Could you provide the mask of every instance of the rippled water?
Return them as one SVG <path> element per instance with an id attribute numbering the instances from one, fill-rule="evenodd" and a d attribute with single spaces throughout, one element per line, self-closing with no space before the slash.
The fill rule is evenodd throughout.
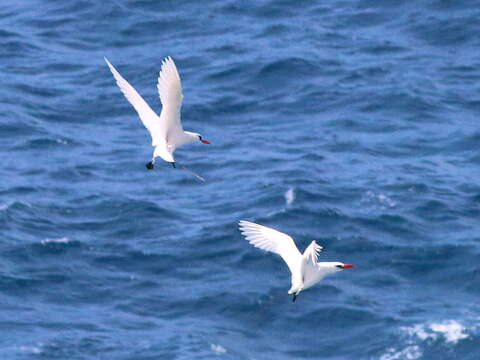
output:
<path id="1" fill-rule="evenodd" d="M 478 58 L 480 3 L 476 1 L 266 1 L 60 1 L 5 1 L 0 9 L 1 60 L 0 169 L 0 302 L 2 306 L 0 350 L 1 359 L 379 359 L 480 359 L 479 223 L 480 207 L 479 163 L 480 62 Z M 155 83 L 162 58 L 173 56 L 184 82 L 184 129 L 202 133 L 213 146 L 192 145 L 178 150 L 175 159 L 208 179 L 204 185 L 188 173 L 161 163 L 153 172 L 144 168 L 151 155 L 150 141 L 136 114 L 119 91 L 102 57 L 106 56 L 158 112 L 160 108 Z M 288 270 L 279 258 L 249 246 L 236 228 L 240 218 L 275 227 L 294 236 L 301 250 L 314 238 L 325 247 L 320 258 L 357 264 L 355 270 L 342 272 L 300 295 L 294 305 L 286 293 L 289 287 Z"/>

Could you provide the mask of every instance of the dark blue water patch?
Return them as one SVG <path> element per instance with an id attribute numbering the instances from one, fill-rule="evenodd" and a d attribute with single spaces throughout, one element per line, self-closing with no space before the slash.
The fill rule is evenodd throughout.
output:
<path id="1" fill-rule="evenodd" d="M 280 19 L 291 16 L 300 15 L 304 11 L 309 8 L 308 4 L 304 3 L 302 8 L 294 8 L 285 4 L 281 2 L 268 1 L 258 7 L 254 7 L 252 12 L 255 17 L 262 18 L 271 21 L 276 18 Z"/>
<path id="2" fill-rule="evenodd" d="M 37 288 L 41 286 L 41 281 L 34 279 L 26 277 L 20 277 L 2 276 L 0 283 L 0 288 L 3 288 L 3 291 L 7 291 L 13 296 L 17 295 L 24 296 L 31 295 L 33 289 Z"/>
<path id="3" fill-rule="evenodd" d="M 271 82 L 274 78 L 277 82 L 277 86 L 281 86 L 280 81 L 282 77 L 286 80 L 288 79 L 290 80 L 290 84 L 301 76 L 306 76 L 310 75 L 315 71 L 316 67 L 310 62 L 300 58 L 291 57 L 293 58 L 282 59 L 269 64 L 264 65 L 257 76 L 257 78 L 263 82 L 269 81 Z M 289 72 L 291 68 L 295 68 L 295 76 L 293 79 L 289 76 Z"/>
<path id="4" fill-rule="evenodd" d="M 213 79 L 214 79 L 218 82 L 224 80 L 226 81 L 231 80 L 234 78 L 236 79 L 238 76 L 244 74 L 244 75 L 248 75 L 249 71 L 251 71 L 251 69 L 243 64 L 242 65 L 238 64 L 231 64 L 230 66 L 226 68 L 224 67 L 221 71 L 217 71 L 213 72 L 208 76 Z"/>
<path id="5" fill-rule="evenodd" d="M 456 46 L 466 45 L 474 39 L 471 34 L 476 29 L 478 29 L 478 25 L 476 22 L 462 16 L 457 18 L 451 17 L 445 19 L 441 19 L 431 16 L 426 18 L 428 20 L 413 26 L 412 29 L 413 33 L 419 38 L 434 46 Z"/>
<path id="6" fill-rule="evenodd" d="M 124 42 L 123 38 L 131 39 L 140 34 L 144 34 L 151 31 L 153 29 L 162 29 L 162 32 L 167 31 L 170 29 L 178 29 L 178 26 L 188 28 L 189 23 L 185 20 L 180 20 L 174 17 L 169 18 L 168 16 L 165 16 L 160 19 L 159 18 L 133 23 L 127 28 L 123 29 L 118 40 L 120 43 Z M 163 36 L 160 34 L 152 34 L 152 38 L 155 36 Z"/>
<path id="7" fill-rule="evenodd" d="M 342 25 L 346 28 L 351 29 L 355 29 L 373 27 L 379 26 L 385 24 L 391 20 L 391 14 L 384 11 L 380 11 L 370 8 L 360 11 L 356 11 L 346 15 L 342 18 L 340 16 L 340 21 Z"/>
<path id="8" fill-rule="evenodd" d="M 381 80 L 387 79 L 392 74 L 392 70 L 390 68 L 382 66 L 383 67 L 373 66 L 366 66 L 368 67 L 357 68 L 353 69 L 347 73 L 346 72 L 345 78 L 342 79 L 342 83 L 348 84 L 361 82 L 366 84 L 371 83 L 374 79 Z M 379 52 L 379 47 L 373 47 L 365 51 Z"/>
<path id="9" fill-rule="evenodd" d="M 63 16 L 59 18 L 47 17 L 49 18 L 39 18 L 28 21 L 28 25 L 38 29 L 48 29 L 52 27 L 52 26 L 58 29 L 62 27 L 64 25 L 69 25 L 76 20 L 75 19 L 74 17 L 67 17 Z M 69 26 L 64 26 L 67 27 Z"/>
<path id="10" fill-rule="evenodd" d="M 13 187 L 6 188 L 0 189 L 0 195 L 5 196 L 14 194 L 19 196 L 29 194 L 38 193 L 38 187 L 30 185 L 21 185 Z M 14 209 L 18 207 L 18 206 L 23 207 L 30 207 L 30 204 L 26 202 L 14 200 L 3 204 L 3 210 L 6 210 L 10 208 Z"/>
<path id="11" fill-rule="evenodd" d="M 77 165 L 65 167 L 60 164 L 61 168 L 58 168 L 50 172 L 50 178 L 55 179 L 72 182 L 84 182 L 85 178 L 89 178 L 93 177 L 94 173 L 94 163 L 89 165 Z"/>
<path id="12" fill-rule="evenodd" d="M 240 43 L 225 43 L 227 44 L 215 45 L 205 51 L 209 52 L 214 53 L 219 55 L 220 54 L 224 56 L 241 55 L 247 54 L 248 50 Z"/>
<path id="13" fill-rule="evenodd" d="M 479 75 L 477 69 L 478 67 L 471 63 L 461 63 L 453 65 L 442 67 L 442 71 L 444 71 L 449 74 L 448 79 L 451 83 L 457 80 L 459 84 L 464 84 L 465 81 L 472 81 L 478 80 Z"/>
<path id="14" fill-rule="evenodd" d="M 14 38 L 19 38 L 20 36 L 19 34 L 13 31 L 5 30 L 7 29 L 3 29 L 1 30 L 0 31 L 0 35 L 3 39 Z"/>
<path id="15" fill-rule="evenodd" d="M 250 110 L 255 103 L 253 101 L 247 100 L 240 101 L 236 98 L 228 95 L 229 96 L 223 96 L 214 101 L 209 107 L 198 105 L 200 106 L 194 105 L 190 110 L 192 114 L 191 119 L 209 119 L 214 124 L 221 124 L 227 121 L 226 116 L 228 117 L 228 121 L 231 121 L 231 117 L 238 118 L 238 114 Z"/>
<path id="16" fill-rule="evenodd" d="M 362 49 L 365 53 L 373 55 L 390 55 L 392 54 L 399 55 L 407 53 L 410 50 L 406 47 L 388 40 L 380 43 L 373 43 L 366 46 Z"/>
<path id="17" fill-rule="evenodd" d="M 418 231 L 414 230 L 417 226 L 413 223 L 407 219 L 401 216 L 395 215 L 383 215 L 378 218 L 359 218 L 355 221 L 367 227 L 379 229 L 387 233 L 394 233 L 400 236 L 411 238 L 418 236 Z"/>
<path id="18" fill-rule="evenodd" d="M 60 73 L 68 72 L 67 73 L 76 71 L 83 70 L 87 67 L 81 64 L 63 63 L 56 63 L 48 64 L 45 68 L 44 70 L 53 73 L 59 72 Z"/>
<path id="19" fill-rule="evenodd" d="M 451 220 L 456 218 L 456 217 L 449 208 L 446 204 L 440 201 L 431 200 L 418 207 L 415 211 L 416 215 L 422 218 L 427 220 L 441 222 Z"/>
<path id="20" fill-rule="evenodd" d="M 285 35 L 289 33 L 291 31 L 289 27 L 283 24 L 275 24 L 266 27 L 259 36 L 263 39 L 263 37 L 268 38 L 272 36 L 276 36 Z"/>
<path id="21" fill-rule="evenodd" d="M 383 111 L 390 114 L 399 113 L 403 113 L 406 107 L 416 114 L 415 119 L 416 122 L 421 121 L 421 122 L 435 119 L 437 118 L 428 115 L 434 113 L 438 108 L 437 104 L 435 104 L 427 98 L 422 96 L 394 91 L 386 91 L 387 95 L 378 95 L 374 101 L 369 104 L 361 105 L 359 107 L 360 111 L 366 113 L 370 113 L 378 111 Z"/>
<path id="22" fill-rule="evenodd" d="M 0 54 L 0 58 L 7 59 L 20 58 L 28 56 L 31 56 L 41 49 L 37 46 L 31 43 L 19 40 L 11 40 L 7 41 L 3 44 L 3 50 Z"/>
<path id="23" fill-rule="evenodd" d="M 16 149 L 19 150 L 33 149 L 40 150 L 48 150 L 50 151 L 56 148 L 63 148 L 66 146 L 73 146 L 78 145 L 73 139 L 65 138 L 58 138 L 54 139 L 50 138 L 39 138 L 35 139 L 32 139 L 25 143 L 17 146 Z"/>
<path id="24" fill-rule="evenodd" d="M 463 131 L 457 131 L 451 135 L 450 140 L 450 144 L 449 148 L 452 152 L 457 153 L 461 151 L 470 151 L 476 149 L 476 145 L 480 139 L 480 132 L 475 131 L 473 132 L 464 133 Z"/>
<path id="25" fill-rule="evenodd" d="M 107 250 L 106 255 L 102 257 L 100 249 L 100 253 L 94 259 L 96 265 L 100 267 L 112 270 L 116 269 L 127 272 L 130 271 L 138 271 L 155 274 L 161 274 L 174 265 L 174 262 L 171 255 L 165 254 L 157 254 L 135 251 L 131 251 L 122 255 L 109 255 Z"/>

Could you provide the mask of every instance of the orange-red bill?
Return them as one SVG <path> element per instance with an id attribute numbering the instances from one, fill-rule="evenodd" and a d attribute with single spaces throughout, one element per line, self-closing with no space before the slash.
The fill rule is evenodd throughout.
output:
<path id="1" fill-rule="evenodd" d="M 353 268 L 354 266 L 355 265 L 349 264 L 344 264 L 344 268 Z"/>
<path id="2" fill-rule="evenodd" d="M 207 140 L 203 140 L 202 138 L 201 142 L 205 144 L 212 144 Z"/>

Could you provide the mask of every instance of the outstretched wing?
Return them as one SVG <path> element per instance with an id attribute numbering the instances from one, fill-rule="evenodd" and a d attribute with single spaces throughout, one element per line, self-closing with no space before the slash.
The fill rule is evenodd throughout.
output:
<path id="1" fill-rule="evenodd" d="M 301 272 L 305 288 L 309 287 L 316 283 L 322 277 L 317 264 L 318 262 L 318 256 L 323 248 L 319 245 L 313 240 L 310 244 L 305 250 L 303 254 L 303 259 L 301 267 Z"/>
<path id="2" fill-rule="evenodd" d="M 162 138 L 160 121 L 158 116 L 150 107 L 138 93 L 122 76 L 106 58 L 104 58 L 118 85 L 121 91 L 137 112 L 142 122 L 149 132 L 152 137 L 152 146 L 158 145 L 158 144 Z"/>
<path id="3" fill-rule="evenodd" d="M 315 240 L 313 240 L 310 244 L 305 250 L 303 254 L 304 261 L 305 260 L 315 266 L 318 261 L 318 256 L 321 251 L 322 251 L 323 247 L 317 244 Z"/>
<path id="4" fill-rule="evenodd" d="M 265 226 L 243 220 L 239 222 L 240 230 L 248 242 L 254 246 L 267 251 L 273 252 L 281 256 L 288 266 L 293 276 L 297 274 L 302 261 L 302 257 L 292 238 L 286 234 Z"/>
<path id="5" fill-rule="evenodd" d="M 160 115 L 162 126 L 164 126 L 167 139 L 172 136 L 175 136 L 183 131 L 180 114 L 183 99 L 182 88 L 180 77 L 172 57 L 167 57 L 162 63 L 161 71 L 160 71 L 158 79 L 157 87 L 162 105 L 162 110 Z"/>

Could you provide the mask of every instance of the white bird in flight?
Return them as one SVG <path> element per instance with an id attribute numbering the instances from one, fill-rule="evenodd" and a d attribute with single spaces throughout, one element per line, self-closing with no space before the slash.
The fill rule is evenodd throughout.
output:
<path id="1" fill-rule="evenodd" d="M 352 265 L 339 262 L 318 262 L 318 255 L 322 249 L 313 239 L 302 255 L 295 244 L 293 238 L 286 234 L 265 226 L 243 220 L 239 222 L 239 227 L 241 232 L 249 243 L 258 248 L 275 253 L 281 256 L 289 268 L 291 273 L 291 287 L 287 294 L 293 294 L 293 302 L 300 292 L 311 287 L 323 279 L 326 276 L 354 266 Z"/>
<path id="2" fill-rule="evenodd" d="M 205 144 L 211 144 L 208 140 L 203 139 L 200 134 L 187 131 L 184 131 L 181 122 L 181 108 L 183 97 L 180 77 L 172 57 L 167 57 L 162 63 L 161 69 L 158 79 L 157 87 L 162 105 L 162 110 L 159 117 L 138 93 L 120 74 L 106 58 L 104 58 L 111 71 L 120 89 L 127 99 L 136 110 L 142 122 L 149 132 L 152 138 L 152 145 L 154 148 L 152 160 L 145 165 L 149 169 L 153 169 L 156 157 L 160 157 L 171 164 L 175 168 L 175 161 L 173 155 L 174 150 L 184 144 L 195 141 L 199 141 Z"/>

